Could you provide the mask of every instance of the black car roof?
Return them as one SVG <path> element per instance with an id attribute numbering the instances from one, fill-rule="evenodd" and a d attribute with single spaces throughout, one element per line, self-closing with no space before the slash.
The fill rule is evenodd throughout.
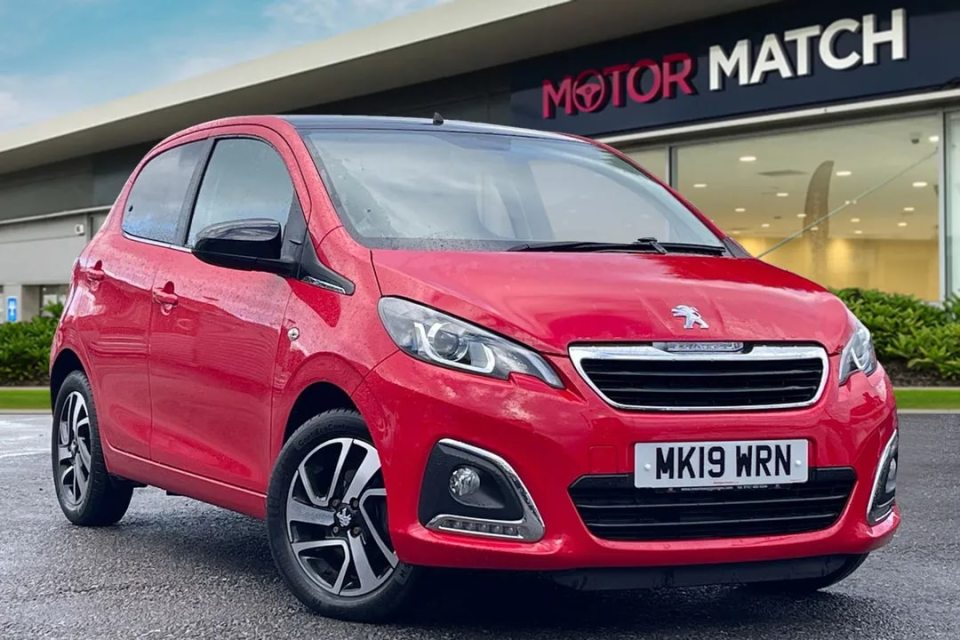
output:
<path id="1" fill-rule="evenodd" d="M 441 130 L 471 133 L 481 133 L 568 140 L 572 138 L 563 134 L 482 123 L 456 120 L 444 120 L 442 124 L 435 124 L 432 119 L 427 118 L 339 115 L 285 115 L 280 117 L 299 129 L 364 129 L 387 130 Z"/>

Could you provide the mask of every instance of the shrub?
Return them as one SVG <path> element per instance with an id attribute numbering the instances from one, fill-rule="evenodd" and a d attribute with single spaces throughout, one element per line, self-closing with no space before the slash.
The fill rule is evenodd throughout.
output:
<path id="1" fill-rule="evenodd" d="M 42 316 L 27 322 L 0 324 L 0 385 L 42 384 L 47 380 L 50 350 L 53 337 L 58 321 L 58 317 Z"/>
<path id="2" fill-rule="evenodd" d="M 834 291 L 871 331 L 879 359 L 883 362 L 903 362 L 910 370 L 933 373 L 947 380 L 960 380 L 960 300 L 955 295 L 949 298 L 940 306 L 932 305 L 912 296 L 859 289 L 843 289 Z"/>

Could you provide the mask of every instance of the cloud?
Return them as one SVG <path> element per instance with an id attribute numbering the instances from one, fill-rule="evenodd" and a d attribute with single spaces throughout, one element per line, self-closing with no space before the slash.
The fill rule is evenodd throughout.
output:
<path id="1" fill-rule="evenodd" d="M 0 119 L 5 120 L 14 117 L 21 112 L 21 107 L 19 102 L 11 91 L 0 91 Z"/>
<path id="2" fill-rule="evenodd" d="M 442 0 L 277 0 L 265 7 L 264 16 L 276 25 L 320 36 L 334 34 L 384 21 L 437 3 Z"/>
<path id="3" fill-rule="evenodd" d="M 99 101 L 96 81 L 88 82 L 80 77 L 69 74 L 50 74 L 35 76 L 9 74 L 0 76 L 0 129 L 12 129 L 29 123 L 54 117 L 75 109 Z M 105 80 L 99 77 L 100 83 Z"/>
<path id="4" fill-rule="evenodd" d="M 214 16 L 208 21 L 198 21 L 195 14 L 185 17 L 184 24 L 163 31 L 127 50 L 111 50 L 109 34 L 84 34 L 100 43 L 91 55 L 81 59 L 63 55 L 51 71 L 31 73 L 0 73 L 0 130 L 7 130 L 68 113 L 165 84 L 200 75 L 305 43 L 374 24 L 448 0 L 273 0 L 248 16 L 248 24 L 216 31 L 208 26 L 217 23 Z M 58 54 L 55 43 L 45 42 L 41 20 L 18 32 L 16 46 L 20 53 L 29 52 L 30 43 L 48 48 L 46 53 Z M 101 3 L 109 0 L 70 0 L 74 3 Z M 13 41 L 0 42 L 0 54 L 5 46 L 14 47 Z M 4 0 L 0 0 L 0 17 L 3 13 Z"/>

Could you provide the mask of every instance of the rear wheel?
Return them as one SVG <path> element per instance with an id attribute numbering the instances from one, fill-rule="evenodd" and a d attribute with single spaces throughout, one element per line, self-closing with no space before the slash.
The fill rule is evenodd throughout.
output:
<path id="1" fill-rule="evenodd" d="M 305 422 L 285 445 L 277 460 L 268 492 L 267 528 L 271 552 L 281 575 L 292 592 L 308 607 L 326 616 L 363 621 L 383 620 L 398 611 L 411 593 L 416 572 L 414 568 L 399 561 L 393 549 L 387 528 L 386 495 L 378 454 L 361 417 L 355 411 L 335 410 L 321 414 Z"/>
<path id="2" fill-rule="evenodd" d="M 76 371 L 67 376 L 59 391 L 54 409 L 51 446 L 53 472 L 58 501 L 64 514 L 72 523 L 83 526 L 100 526 L 114 524 L 122 518 L 130 503 L 133 487 L 122 480 L 111 477 L 107 470 L 102 451 L 96 411 L 89 381 L 82 372 Z"/>
<path id="3" fill-rule="evenodd" d="M 848 577 L 860 567 L 869 555 L 865 554 L 849 557 L 845 563 L 838 569 L 822 577 L 757 583 L 751 586 L 758 590 L 771 591 L 781 593 L 803 595 L 823 589 L 838 583 Z"/>

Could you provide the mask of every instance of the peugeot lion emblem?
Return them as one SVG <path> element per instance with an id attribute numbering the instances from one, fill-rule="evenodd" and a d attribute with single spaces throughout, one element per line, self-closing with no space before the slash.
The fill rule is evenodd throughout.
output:
<path id="1" fill-rule="evenodd" d="M 694 307 L 687 305 L 678 305 L 671 310 L 674 317 L 682 317 L 684 320 L 684 329 L 691 329 L 698 325 L 702 329 L 708 329 L 709 325 L 701 316 L 698 310 Z"/>

